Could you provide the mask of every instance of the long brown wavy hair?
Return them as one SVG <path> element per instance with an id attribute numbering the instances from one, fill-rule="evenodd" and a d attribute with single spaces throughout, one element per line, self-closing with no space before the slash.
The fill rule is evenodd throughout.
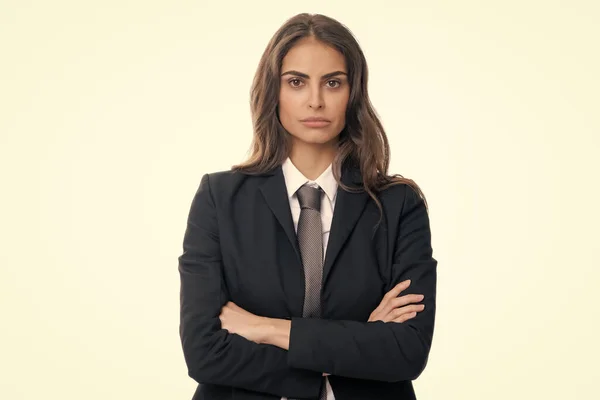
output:
<path id="1" fill-rule="evenodd" d="M 269 42 L 260 60 L 253 82 L 250 93 L 251 112 L 254 131 L 250 157 L 243 163 L 231 168 L 252 175 L 268 172 L 280 166 L 289 155 L 291 144 L 290 135 L 281 124 L 278 115 L 281 67 L 283 58 L 298 40 L 310 36 L 338 50 L 345 58 L 350 86 L 350 94 L 346 114 L 346 124 L 339 136 L 338 149 L 333 164 L 333 174 L 340 187 L 352 192 L 365 190 L 374 201 L 381 212 L 383 207 L 377 197 L 377 193 L 393 185 L 406 184 L 413 188 L 427 206 L 424 194 L 415 182 L 398 174 L 388 175 L 390 151 L 387 137 L 381 122 L 369 99 L 367 86 L 368 80 L 368 70 L 365 57 L 358 43 L 349 29 L 335 19 L 319 14 L 301 13 L 287 20 L 274 35 Z M 362 188 L 351 188 L 341 182 L 342 165 L 347 164 L 359 167 L 362 178 Z"/>

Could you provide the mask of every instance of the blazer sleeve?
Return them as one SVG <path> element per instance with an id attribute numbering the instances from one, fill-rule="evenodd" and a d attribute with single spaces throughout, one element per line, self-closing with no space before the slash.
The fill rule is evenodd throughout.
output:
<path id="1" fill-rule="evenodd" d="M 436 273 L 437 261 L 432 258 L 431 236 L 428 215 L 424 202 L 413 189 L 407 186 L 405 192 L 394 253 L 392 280 L 393 285 L 410 278 L 411 284 L 408 289 L 402 292 L 401 296 L 415 293 L 424 295 L 425 309 L 415 317 L 403 323 L 377 321 L 373 322 L 315 319 L 293 318 L 291 327 L 288 360 L 290 366 L 326 372 L 345 377 L 393 382 L 416 379 L 422 372 L 426 366 L 433 336 L 436 299 Z"/>
<path id="2" fill-rule="evenodd" d="M 210 188 L 209 175 L 205 174 L 202 178 L 198 189 L 192 201 L 183 242 L 183 254 L 179 257 L 180 289 L 180 321 L 179 332 L 189 376 L 198 382 L 230 386 L 280 396 L 307 398 L 318 396 L 322 373 L 290 367 L 287 362 L 287 351 L 271 345 L 259 344 L 222 329 L 219 317 L 222 306 L 229 300 L 224 279 L 216 211 Z"/>

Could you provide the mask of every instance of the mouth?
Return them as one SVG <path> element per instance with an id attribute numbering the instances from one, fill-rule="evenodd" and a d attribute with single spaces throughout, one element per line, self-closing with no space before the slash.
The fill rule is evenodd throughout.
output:
<path id="1" fill-rule="evenodd" d="M 312 118 L 307 118 L 299 121 L 307 127 L 316 128 L 322 128 L 327 126 L 332 122 L 324 118 L 318 117 L 310 117 Z"/>

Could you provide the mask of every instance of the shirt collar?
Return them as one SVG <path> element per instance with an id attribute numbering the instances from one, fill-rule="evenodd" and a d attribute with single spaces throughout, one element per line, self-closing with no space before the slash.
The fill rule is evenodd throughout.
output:
<path id="1" fill-rule="evenodd" d="M 334 177 L 331 163 L 329 166 L 316 180 L 312 181 L 305 177 L 290 160 L 289 156 L 282 165 L 282 169 L 286 185 L 288 197 L 291 198 L 301 186 L 307 183 L 312 182 L 316 183 L 326 194 L 330 202 L 334 201 L 336 197 L 338 186 L 337 182 Z"/>

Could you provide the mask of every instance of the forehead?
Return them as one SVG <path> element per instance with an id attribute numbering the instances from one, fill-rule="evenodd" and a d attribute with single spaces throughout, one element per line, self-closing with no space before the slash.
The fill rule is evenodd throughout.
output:
<path id="1" fill-rule="evenodd" d="M 288 52 L 282 62 L 282 72 L 291 69 L 306 73 L 312 76 L 312 74 L 323 74 L 337 70 L 346 71 L 345 59 L 341 53 L 332 47 L 311 37 L 300 39 Z"/>

